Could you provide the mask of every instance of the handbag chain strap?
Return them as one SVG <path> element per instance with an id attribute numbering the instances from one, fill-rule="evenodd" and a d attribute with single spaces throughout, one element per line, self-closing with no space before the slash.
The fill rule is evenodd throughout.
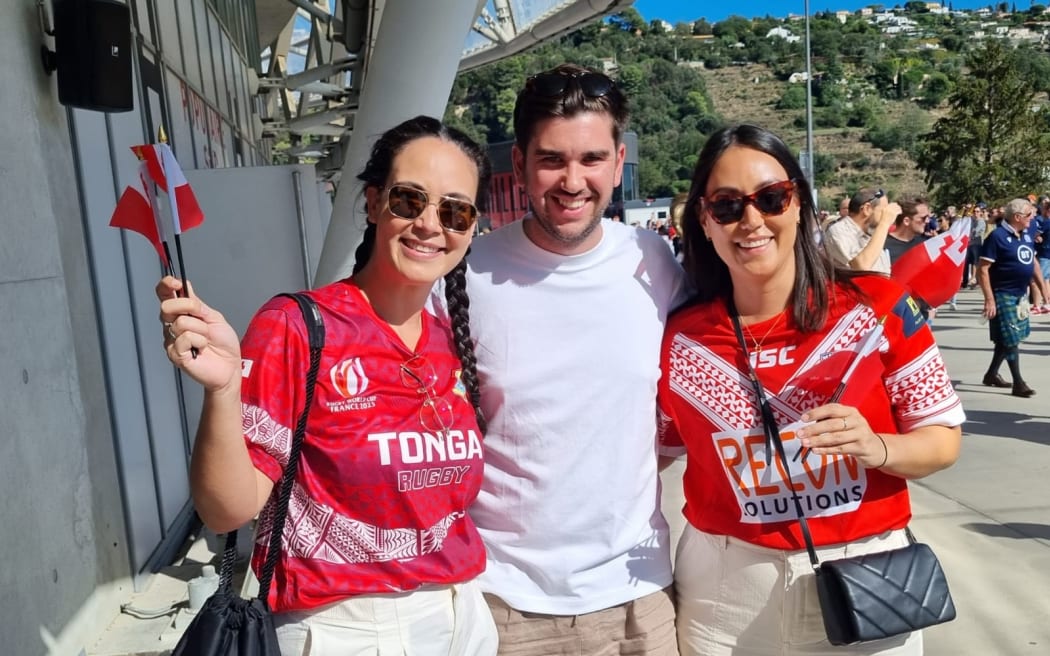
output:
<path id="1" fill-rule="evenodd" d="M 325 340 L 325 329 L 319 309 L 309 296 L 299 293 L 280 294 L 295 299 L 305 319 L 310 351 L 310 361 L 306 383 L 304 407 L 298 417 L 287 464 L 282 475 L 274 512 L 267 554 L 259 579 L 259 599 L 266 604 L 275 567 L 280 553 L 282 533 L 287 515 L 288 505 L 301 454 L 309 411 L 312 405 L 321 356 Z M 237 530 L 228 532 L 220 572 L 219 593 L 232 594 L 232 578 L 237 552 Z"/>
<path id="2" fill-rule="evenodd" d="M 789 460 L 786 455 L 777 424 L 763 386 L 752 365 L 734 302 L 730 298 L 727 302 L 729 312 L 738 341 L 742 349 L 744 359 L 748 369 L 748 375 L 756 395 L 766 441 L 766 456 L 768 462 L 771 445 L 776 451 L 776 456 L 780 459 L 794 503 L 794 507 L 799 520 L 801 531 L 812 566 L 815 571 L 819 571 L 820 565 L 812 539 L 806 518 L 802 509 L 801 501 L 791 475 Z"/>

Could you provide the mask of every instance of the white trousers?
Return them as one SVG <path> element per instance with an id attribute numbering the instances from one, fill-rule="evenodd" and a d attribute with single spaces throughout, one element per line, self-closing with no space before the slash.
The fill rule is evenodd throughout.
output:
<path id="1" fill-rule="evenodd" d="M 476 583 L 472 581 L 462 584 L 432 587 L 407 593 L 360 595 L 312 611 L 282 613 L 275 616 L 282 656 L 493 656 L 497 653 L 498 639 L 492 616 Z"/>
<path id="2" fill-rule="evenodd" d="M 677 596 L 677 630 L 681 656 L 839 656 L 852 655 L 919 656 L 923 652 L 922 635 L 918 632 L 853 646 L 831 646 L 825 635 L 813 570 L 806 551 L 785 551 L 757 546 L 733 538 L 702 533 L 687 524 L 677 548 L 674 577 Z M 817 548 L 818 557 L 823 560 L 888 550 L 907 545 L 905 531 L 893 531 L 847 544 Z"/>

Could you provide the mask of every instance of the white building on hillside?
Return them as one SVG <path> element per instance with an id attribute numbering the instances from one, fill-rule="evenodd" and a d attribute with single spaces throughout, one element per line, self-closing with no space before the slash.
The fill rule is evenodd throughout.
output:
<path id="1" fill-rule="evenodd" d="M 801 37 L 793 34 L 789 29 L 782 27 L 776 27 L 769 30 L 766 35 L 766 39 L 775 38 L 779 38 L 783 39 L 789 43 L 794 43 L 800 41 Z"/>

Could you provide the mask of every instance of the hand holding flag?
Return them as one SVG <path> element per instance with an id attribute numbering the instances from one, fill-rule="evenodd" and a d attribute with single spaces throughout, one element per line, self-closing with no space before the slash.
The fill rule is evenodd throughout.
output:
<path id="1" fill-rule="evenodd" d="M 854 374 L 865 365 L 873 360 L 877 355 L 884 331 L 884 325 L 887 319 L 885 314 L 878 322 L 860 341 L 851 361 L 827 403 L 837 403 L 841 401 Z M 804 448 L 796 453 L 794 460 L 798 460 L 799 454 L 804 461 L 809 453 L 810 449 Z M 863 394 L 855 394 L 851 396 L 862 396 L 867 393 L 868 385 L 863 385 L 864 389 Z M 871 376 L 864 376 L 865 380 Z"/>

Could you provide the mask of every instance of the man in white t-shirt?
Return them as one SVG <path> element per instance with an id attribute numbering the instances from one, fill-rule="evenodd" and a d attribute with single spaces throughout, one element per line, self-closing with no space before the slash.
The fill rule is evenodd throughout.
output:
<path id="1" fill-rule="evenodd" d="M 486 463 L 483 488 L 470 511 L 489 551 L 487 569 L 479 580 L 500 630 L 500 654 L 677 654 L 671 584 L 668 526 L 660 510 L 655 401 L 661 339 L 667 312 L 684 298 L 684 276 L 660 234 L 600 218 L 622 176 L 625 148 L 621 139 L 627 120 L 626 98 L 609 77 L 579 66 L 563 65 L 529 78 L 517 99 L 514 116 L 516 140 L 512 153 L 515 174 L 526 190 L 533 212 L 473 243 L 467 282 L 487 433 L 484 440 Z"/>

